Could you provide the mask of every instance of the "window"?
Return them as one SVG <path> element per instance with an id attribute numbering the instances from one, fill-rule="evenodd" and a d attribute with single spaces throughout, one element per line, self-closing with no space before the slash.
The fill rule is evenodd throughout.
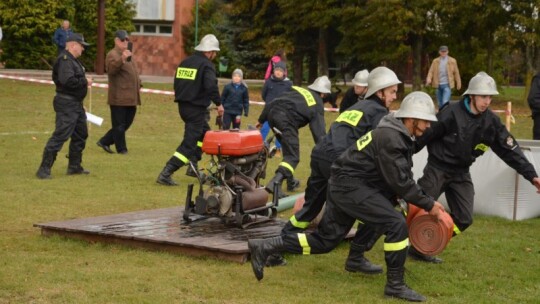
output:
<path id="1" fill-rule="evenodd" d="M 131 0 L 135 6 L 137 12 L 134 20 L 135 31 L 131 34 L 148 35 L 172 36 L 175 8 L 175 0 Z"/>

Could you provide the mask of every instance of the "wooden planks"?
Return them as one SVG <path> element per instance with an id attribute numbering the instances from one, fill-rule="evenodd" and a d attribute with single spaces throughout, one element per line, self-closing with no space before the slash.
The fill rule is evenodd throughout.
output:
<path id="1" fill-rule="evenodd" d="M 186 224 L 182 219 L 184 207 L 174 207 L 170 208 L 147 210 L 104 216 L 35 224 L 33 226 L 41 228 L 42 235 L 47 236 L 56 235 L 93 242 L 99 242 L 116 244 L 152 250 L 159 250 L 196 256 L 206 256 L 239 263 L 245 263 L 249 255 L 247 240 L 251 238 L 267 238 L 279 235 L 282 228 L 286 221 L 280 219 L 276 219 L 242 229 L 230 224 L 225 224 L 219 218 L 210 218 Z M 351 232 L 348 237 L 352 236 Z"/>

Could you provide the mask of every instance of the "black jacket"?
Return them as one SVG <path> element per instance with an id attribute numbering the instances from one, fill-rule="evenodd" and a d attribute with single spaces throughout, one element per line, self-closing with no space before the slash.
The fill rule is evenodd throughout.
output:
<path id="1" fill-rule="evenodd" d="M 224 108 L 225 113 L 235 115 L 242 115 L 243 112 L 245 116 L 248 116 L 249 110 L 249 94 L 248 89 L 243 83 L 235 84 L 232 82 L 224 86 L 221 97 L 222 97 L 222 104 Z"/>
<path id="2" fill-rule="evenodd" d="M 292 82 L 287 78 L 281 79 L 276 79 L 273 75 L 265 81 L 261 94 L 263 100 L 266 103 L 272 102 L 275 98 L 286 92 L 290 90 L 292 86 Z"/>
<path id="3" fill-rule="evenodd" d="M 533 115 L 533 116 L 538 115 L 540 115 L 540 73 L 537 73 L 533 78 L 531 82 L 531 86 L 528 97 L 528 103 Z"/>
<path id="4" fill-rule="evenodd" d="M 360 95 L 357 95 L 354 90 L 354 87 L 350 87 L 346 92 L 340 104 L 339 111 L 341 113 L 343 112 L 360 100 L 364 99 L 364 96 Z"/>
<path id="5" fill-rule="evenodd" d="M 201 52 L 197 52 L 181 62 L 177 68 L 174 80 L 175 98 L 175 102 L 186 103 L 202 107 L 208 107 L 212 101 L 217 106 L 221 105 L 221 102 L 214 64 Z"/>
<path id="6" fill-rule="evenodd" d="M 388 110 L 375 94 L 370 99 L 355 103 L 344 112 L 340 114 L 330 127 L 328 134 L 324 137 L 320 143 L 316 145 L 312 153 L 312 157 L 333 161 L 337 158 L 358 139 L 377 126 L 382 117 L 388 114 Z"/>
<path id="7" fill-rule="evenodd" d="M 53 68 L 52 78 L 56 86 L 56 92 L 62 94 L 71 96 L 78 101 L 83 101 L 87 93 L 87 87 L 88 83 L 85 74 L 85 70 L 81 63 L 70 53 L 66 49 L 58 56 Z"/>
<path id="8" fill-rule="evenodd" d="M 424 193 L 422 189 L 416 184 L 411 169 L 413 164 L 412 157 L 414 150 L 413 139 L 400 119 L 395 118 L 393 113 L 383 117 L 376 129 L 367 133 L 346 150 L 333 164 L 331 168 L 331 177 L 329 183 L 339 187 L 361 189 L 362 200 L 376 193 L 380 193 L 389 199 L 398 196 L 410 203 L 429 211 L 434 206 L 434 199 Z"/>
<path id="9" fill-rule="evenodd" d="M 511 167 L 530 181 L 537 175 L 533 165 L 526 159 L 517 142 L 501 122 L 499 117 L 489 109 L 481 114 L 473 114 L 468 108 L 470 101 L 468 95 L 458 102 L 447 105 L 437 114 L 438 122 L 434 122 L 428 130 L 417 141 L 417 151 L 427 144 L 429 154 L 427 163 L 440 170 L 450 173 L 464 173 L 469 172 L 469 168 L 477 158 L 485 153 L 489 148 Z"/>
<path id="10" fill-rule="evenodd" d="M 320 95 L 316 92 L 311 90 L 293 86 L 291 90 L 281 95 L 272 102 L 270 103 L 266 103 L 262 113 L 257 120 L 261 124 L 268 120 L 272 127 L 272 116 L 270 113 L 273 111 L 281 111 L 287 115 L 291 124 L 294 128 L 299 129 L 308 124 L 314 140 L 316 144 L 326 134 L 324 116 L 324 107 Z"/>

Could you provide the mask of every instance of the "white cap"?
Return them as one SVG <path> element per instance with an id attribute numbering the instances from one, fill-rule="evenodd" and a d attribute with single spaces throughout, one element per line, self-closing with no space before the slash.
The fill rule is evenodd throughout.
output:
<path id="1" fill-rule="evenodd" d="M 354 78 L 352 81 L 353 85 L 365 87 L 369 86 L 368 85 L 368 79 L 369 73 L 367 69 L 365 69 L 356 73 Z"/>
<path id="2" fill-rule="evenodd" d="M 374 69 L 369 73 L 368 80 L 368 90 L 365 96 L 367 98 L 375 93 L 380 90 L 394 85 L 400 84 L 401 82 L 393 71 L 388 68 L 380 66 Z"/>
<path id="3" fill-rule="evenodd" d="M 401 104 L 400 108 L 394 115 L 394 117 L 399 118 L 412 118 L 425 120 L 430 121 L 437 121 L 434 104 L 432 99 L 427 93 L 419 91 L 415 91 L 408 94 L 404 99 Z"/>
<path id="4" fill-rule="evenodd" d="M 496 83 L 494 79 L 484 72 L 479 72 L 470 80 L 468 88 L 462 95 L 498 95 L 499 93 L 497 90 Z"/>
<path id="5" fill-rule="evenodd" d="M 208 52 L 211 51 L 220 51 L 219 44 L 219 42 L 216 37 L 212 34 L 207 34 L 202 38 L 200 42 L 195 48 L 196 51 Z"/>
<path id="6" fill-rule="evenodd" d="M 322 76 L 315 79 L 315 80 L 308 88 L 314 91 L 316 91 L 320 93 L 331 93 L 331 83 L 327 76 Z"/>

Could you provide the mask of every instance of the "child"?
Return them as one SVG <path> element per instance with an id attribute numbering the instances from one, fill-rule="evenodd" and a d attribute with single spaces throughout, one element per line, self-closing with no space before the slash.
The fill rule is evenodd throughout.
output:
<path id="1" fill-rule="evenodd" d="M 270 78 L 266 80 L 261 93 L 263 99 L 265 103 L 270 103 L 277 97 L 283 93 L 288 91 L 292 88 L 292 83 L 286 76 L 286 65 L 284 61 L 275 62 L 273 74 Z M 268 122 L 264 122 L 260 132 L 265 140 L 269 132 L 270 128 Z M 281 154 L 281 145 L 276 138 L 276 152 L 275 156 L 279 157 Z"/>
<path id="2" fill-rule="evenodd" d="M 247 86 L 243 81 L 243 73 L 241 69 L 235 69 L 232 74 L 232 82 L 228 84 L 223 88 L 222 95 L 222 104 L 224 108 L 224 112 L 222 121 L 224 130 L 228 130 L 232 122 L 232 128 L 239 129 L 240 127 L 242 111 L 247 118 L 249 110 L 249 95 Z"/>

